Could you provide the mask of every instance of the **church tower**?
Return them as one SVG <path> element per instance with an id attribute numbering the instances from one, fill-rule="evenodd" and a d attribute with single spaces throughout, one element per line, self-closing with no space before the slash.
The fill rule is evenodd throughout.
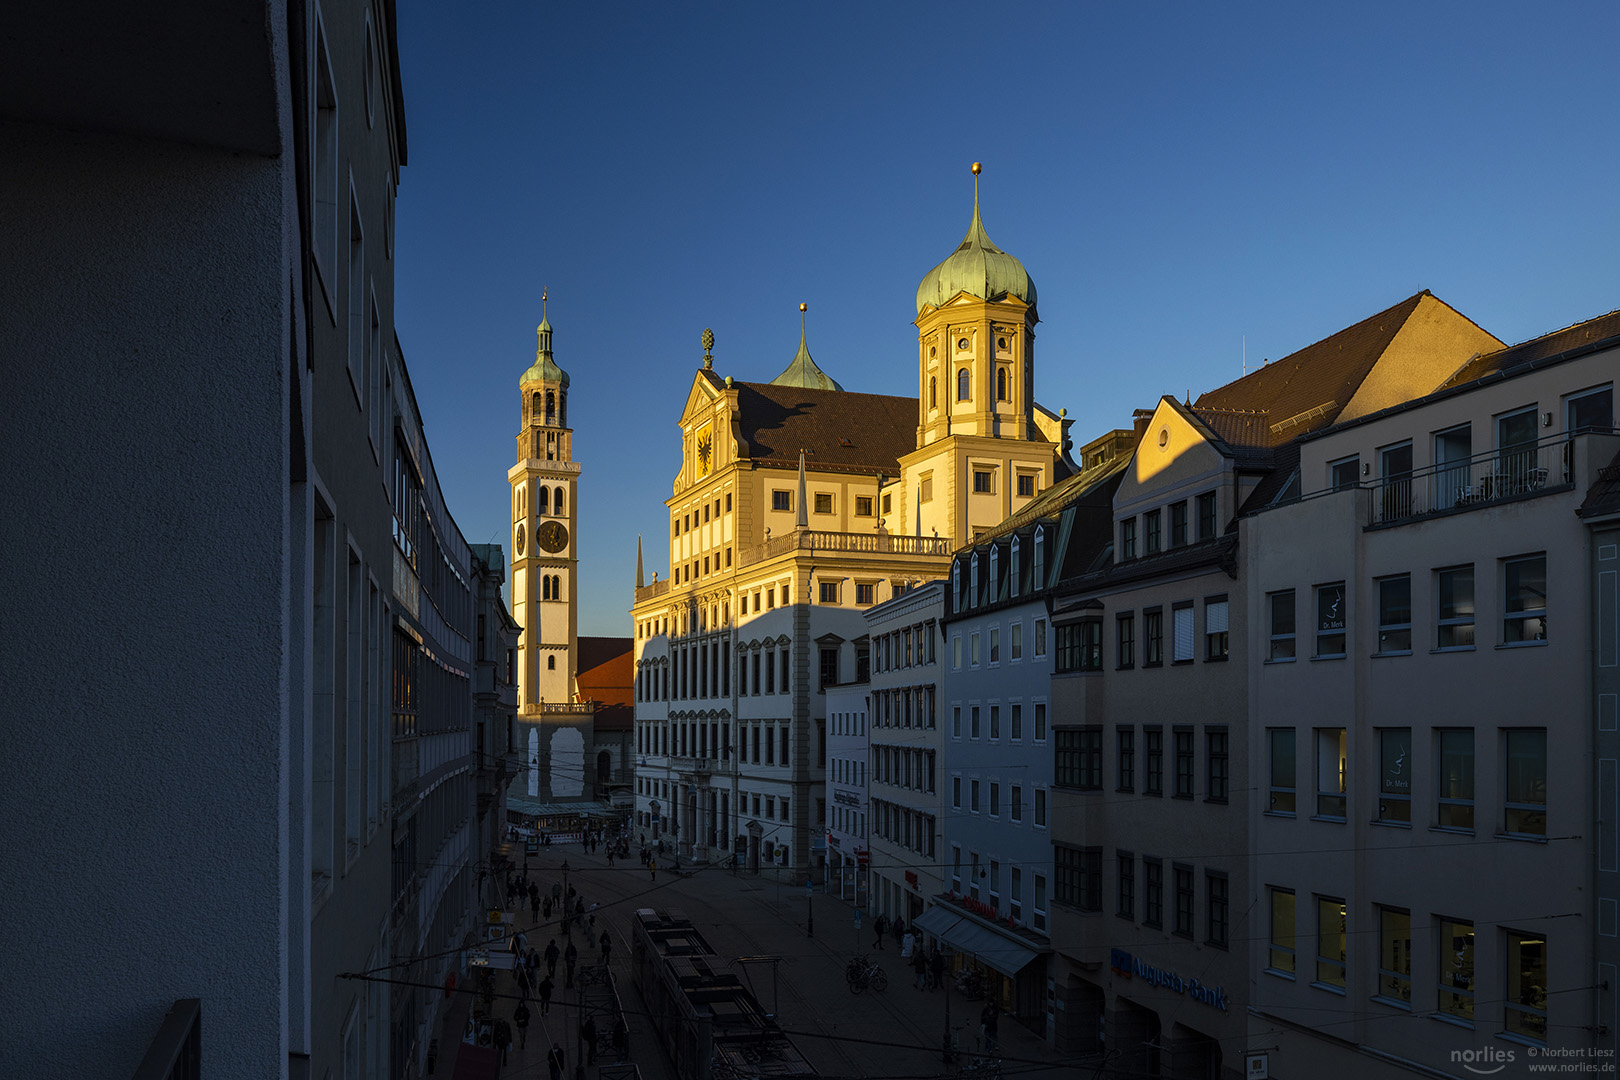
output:
<path id="1" fill-rule="evenodd" d="M 949 538 L 955 545 L 970 541 L 977 532 L 997 525 L 1054 482 L 1054 467 L 1061 455 L 1053 435 L 1061 426 L 1034 401 L 1034 328 L 1038 322 L 1035 285 L 1020 261 L 991 242 L 980 217 L 978 180 L 980 165 L 974 162 L 974 201 L 969 228 L 955 251 L 923 277 L 916 293 L 919 387 L 916 450 L 902 459 L 900 530 Z"/>
<path id="2" fill-rule="evenodd" d="M 520 377 L 522 428 L 517 438 L 517 461 L 507 474 L 512 490 L 512 607 L 514 618 L 523 627 L 518 678 L 520 710 L 528 712 L 543 703 L 567 703 L 575 701 L 577 666 L 577 484 L 581 467 L 572 459 L 568 409 L 569 375 L 555 363 L 552 351 L 552 328 L 543 310 L 535 362 Z"/>

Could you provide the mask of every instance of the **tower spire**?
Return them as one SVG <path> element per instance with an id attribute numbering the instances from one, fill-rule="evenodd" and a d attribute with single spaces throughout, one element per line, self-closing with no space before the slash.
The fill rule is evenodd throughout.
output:
<path id="1" fill-rule="evenodd" d="M 636 562 L 635 585 L 637 589 L 644 587 L 644 574 L 642 544 L 642 537 L 638 533 Z"/>
<path id="2" fill-rule="evenodd" d="M 807 510 L 805 504 L 806 496 L 805 451 L 801 448 L 799 456 L 798 477 L 798 497 L 795 527 L 801 529 L 808 528 Z"/>

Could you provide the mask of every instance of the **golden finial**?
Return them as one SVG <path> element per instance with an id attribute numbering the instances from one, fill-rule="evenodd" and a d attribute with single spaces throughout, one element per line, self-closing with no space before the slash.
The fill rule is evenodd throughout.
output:
<path id="1" fill-rule="evenodd" d="M 807 303 L 801 302 L 799 306 L 801 313 L 807 312 Z"/>
<path id="2" fill-rule="evenodd" d="M 972 173 L 977 177 L 981 171 L 981 163 L 977 162 L 973 162 L 971 169 Z"/>

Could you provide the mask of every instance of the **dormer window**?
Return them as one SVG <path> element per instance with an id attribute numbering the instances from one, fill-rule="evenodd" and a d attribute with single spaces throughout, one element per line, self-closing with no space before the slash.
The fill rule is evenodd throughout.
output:
<path id="1" fill-rule="evenodd" d="M 1045 586 L 1044 560 L 1044 530 L 1038 526 L 1034 532 L 1033 573 L 1032 588 L 1038 590 Z"/>
<path id="2" fill-rule="evenodd" d="M 992 545 L 989 560 L 989 586 L 991 599 L 995 598 L 999 591 L 998 587 L 999 581 L 999 545 Z"/>
<path id="3" fill-rule="evenodd" d="M 1010 594 L 1015 597 L 1019 595 L 1020 547 L 1020 538 L 1015 534 L 1010 541 L 1009 573 L 1010 581 Z"/>
<path id="4" fill-rule="evenodd" d="M 976 552 L 972 557 L 970 568 L 970 592 L 974 603 L 977 603 L 979 595 L 979 558 Z"/>

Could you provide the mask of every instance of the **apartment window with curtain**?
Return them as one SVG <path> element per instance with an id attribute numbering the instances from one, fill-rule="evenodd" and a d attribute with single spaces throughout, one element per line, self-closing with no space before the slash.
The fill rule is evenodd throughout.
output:
<path id="1" fill-rule="evenodd" d="M 1144 649 L 1144 667 L 1152 667 L 1163 666 L 1163 616 L 1162 609 L 1155 608 L 1143 611 Z"/>
<path id="2" fill-rule="evenodd" d="M 1229 623 L 1228 600 L 1225 595 L 1206 597 L 1205 604 L 1205 625 L 1206 661 L 1218 661 L 1227 659 L 1229 652 Z"/>
<path id="3" fill-rule="evenodd" d="M 1172 659 L 1174 663 L 1190 663 L 1194 658 L 1194 609 L 1191 601 L 1176 603 L 1173 609 L 1173 650 Z"/>

